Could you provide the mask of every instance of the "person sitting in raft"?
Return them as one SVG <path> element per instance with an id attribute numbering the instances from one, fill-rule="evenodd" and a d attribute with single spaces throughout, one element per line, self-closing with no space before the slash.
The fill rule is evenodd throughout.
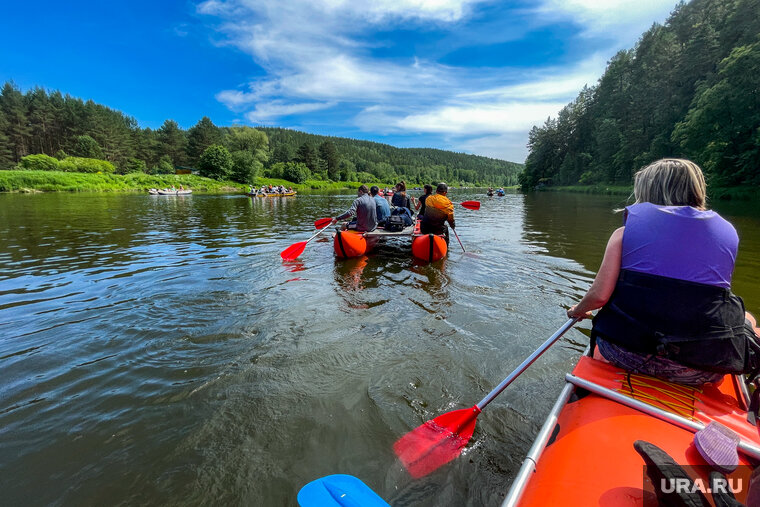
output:
<path id="1" fill-rule="evenodd" d="M 422 234 L 443 234 L 448 245 L 449 239 L 449 234 L 446 222 L 455 230 L 454 210 L 453 203 L 447 198 L 448 186 L 444 183 L 439 183 L 436 189 L 436 193 L 425 198 L 425 209 L 420 226 L 420 230 Z"/>
<path id="2" fill-rule="evenodd" d="M 394 192 L 391 201 L 391 205 L 398 207 L 404 207 L 408 209 L 411 217 L 412 213 L 412 206 L 411 199 L 407 196 L 406 191 L 406 185 L 404 181 L 398 182 L 394 188 Z"/>
<path id="3" fill-rule="evenodd" d="M 372 186 L 370 189 L 370 194 L 374 200 L 376 204 L 376 217 L 378 226 L 384 226 L 386 220 L 391 213 L 389 205 L 387 199 L 379 196 L 379 188 L 376 186 Z"/>
<path id="4" fill-rule="evenodd" d="M 377 206 L 375 200 L 370 196 L 367 186 L 363 184 L 358 189 L 358 197 L 354 201 L 349 209 L 344 213 L 332 219 L 332 223 L 342 220 L 351 216 L 356 217 L 351 223 L 355 223 L 355 229 L 360 232 L 369 232 L 375 230 L 377 226 L 377 214 L 376 210 Z"/>
<path id="5" fill-rule="evenodd" d="M 589 290 L 579 303 L 567 311 L 568 318 L 591 318 L 590 310 L 601 309 L 593 320 L 591 341 L 607 361 L 628 371 L 655 376 L 667 381 L 694 386 L 720 381 L 725 374 L 749 374 L 754 377 L 760 367 L 760 349 L 754 317 L 745 312 L 742 300 L 730 291 L 738 244 L 738 235 L 733 226 L 715 212 L 706 209 L 706 185 L 702 171 L 694 162 L 681 159 L 662 159 L 638 171 L 634 179 L 635 202 L 624 211 L 624 226 L 614 231 L 609 239 L 600 269 Z"/>
<path id="6" fill-rule="evenodd" d="M 427 197 L 431 195 L 433 190 L 432 185 L 426 184 L 424 186 L 424 195 L 420 196 L 417 200 L 416 207 L 416 211 L 418 211 L 418 218 L 421 219 L 425 212 L 425 201 Z"/>

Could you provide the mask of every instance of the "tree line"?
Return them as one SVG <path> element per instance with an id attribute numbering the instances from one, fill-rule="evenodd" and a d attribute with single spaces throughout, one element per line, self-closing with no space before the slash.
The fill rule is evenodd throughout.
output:
<path id="1" fill-rule="evenodd" d="M 760 185 L 760 15 L 760 0 L 695 0 L 677 5 L 664 25 L 655 24 L 643 34 L 634 48 L 616 53 L 595 86 L 584 88 L 575 99 L 561 110 L 559 114 L 529 132 L 529 152 L 520 181 L 524 189 L 545 183 L 565 185 L 605 183 L 630 184 L 635 171 L 653 161 L 665 157 L 684 157 L 694 160 L 704 169 L 711 184 L 717 186 Z"/>
<path id="2" fill-rule="evenodd" d="M 252 184 L 258 176 L 288 179 L 299 184 L 309 179 L 340 181 L 389 182 L 402 179 L 419 184 L 443 181 L 460 184 L 515 185 L 522 168 L 521 164 L 484 157 L 433 149 L 402 149 L 379 143 L 342 138 L 315 135 L 288 129 L 239 126 L 219 127 L 206 116 L 188 130 L 182 129 L 174 120 L 166 120 L 159 129 L 141 128 L 133 117 L 94 102 L 37 87 L 23 93 L 13 82 L 5 82 L 0 93 L 0 169 L 88 170 L 111 168 L 107 172 L 160 174 L 173 173 L 177 167 L 194 168 L 203 176 Z M 107 160 L 108 167 L 87 160 Z"/>

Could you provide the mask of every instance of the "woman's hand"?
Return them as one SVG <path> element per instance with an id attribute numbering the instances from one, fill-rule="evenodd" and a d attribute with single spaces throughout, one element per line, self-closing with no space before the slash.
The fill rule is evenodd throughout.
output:
<path id="1" fill-rule="evenodd" d="M 580 312 L 576 309 L 578 305 L 574 305 L 569 309 L 567 310 L 567 314 L 568 318 L 576 318 L 580 320 L 587 318 L 592 318 L 593 316 L 591 312 L 592 311 Z"/>

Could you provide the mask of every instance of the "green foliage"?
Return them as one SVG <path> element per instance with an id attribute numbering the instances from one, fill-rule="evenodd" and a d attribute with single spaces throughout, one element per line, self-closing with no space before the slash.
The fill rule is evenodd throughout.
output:
<path id="1" fill-rule="evenodd" d="M 22 158 L 19 164 L 19 168 L 26 170 L 49 171 L 54 171 L 59 170 L 59 162 L 57 159 L 44 154 L 36 154 L 32 155 L 28 155 Z"/>
<path id="2" fill-rule="evenodd" d="M 87 158 L 104 159 L 103 151 L 96 141 L 88 135 L 80 135 L 75 138 L 74 144 L 71 150 L 74 156 Z"/>
<path id="3" fill-rule="evenodd" d="M 139 166 L 132 159 L 142 160 L 152 173 L 168 171 L 168 165 L 161 162 L 162 157 L 168 156 L 172 165 L 180 167 L 196 166 L 202 153 L 211 145 L 227 143 L 233 151 L 249 151 L 257 162 L 258 174 L 262 174 L 262 165 L 270 166 L 263 174 L 271 173 L 271 167 L 279 162 L 302 162 L 310 169 L 313 181 L 352 180 L 359 173 L 369 174 L 372 179 L 386 181 L 404 179 L 411 184 L 434 183 L 441 181 L 507 185 L 515 183 L 522 165 L 488 158 L 430 149 L 401 149 L 379 143 L 316 135 L 278 128 L 216 127 L 207 116 L 185 132 L 174 120 L 166 120 L 159 129 L 140 128 L 135 119 L 105 106 L 38 87 L 23 93 L 10 81 L 0 90 L 0 169 L 13 169 L 25 155 L 43 154 L 66 160 L 68 153 L 106 160 L 122 171 Z M 61 167 L 70 172 L 79 171 L 77 164 L 69 160 Z M 238 164 L 242 180 L 248 173 L 242 167 L 252 168 L 247 156 L 249 164 Z M 294 153 L 301 147 L 297 158 Z"/>
<path id="4" fill-rule="evenodd" d="M 233 126 L 228 129 L 226 140 L 226 145 L 231 152 L 240 151 L 247 151 L 255 155 L 258 151 L 267 152 L 269 145 L 267 135 L 263 132 L 247 126 Z M 268 155 L 263 155 L 264 160 L 268 159 Z"/>
<path id="5" fill-rule="evenodd" d="M 155 175 L 170 174 L 175 174 L 175 169 L 169 156 L 164 154 L 160 159 L 157 165 L 152 168 L 151 173 Z"/>
<path id="6" fill-rule="evenodd" d="M 202 154 L 198 163 L 199 175 L 218 180 L 225 180 L 230 178 L 232 172 L 233 162 L 232 157 L 227 148 L 221 145 L 216 144 L 208 147 Z"/>
<path id="7" fill-rule="evenodd" d="M 303 183 L 310 177 L 311 173 L 305 164 L 289 162 L 285 164 L 284 163 L 283 174 L 284 179 L 296 183 Z"/>
<path id="8" fill-rule="evenodd" d="M 329 179 L 334 180 L 340 180 L 339 165 L 339 156 L 335 144 L 330 140 L 322 142 L 319 147 L 320 169 L 321 171 L 326 173 Z"/>
<path id="9" fill-rule="evenodd" d="M 65 172 L 102 173 L 114 173 L 115 167 L 113 164 L 107 161 L 80 157 L 67 157 L 67 158 L 59 162 L 59 170 Z"/>
<path id="10" fill-rule="evenodd" d="M 315 151 L 309 143 L 303 143 L 296 151 L 295 161 L 306 165 L 311 172 L 315 173 L 319 172 L 318 160 Z"/>
<path id="11" fill-rule="evenodd" d="M 711 185 L 760 185 L 760 40 L 760 20 L 757 0 L 696 0 L 679 4 L 664 25 L 654 24 L 639 40 L 635 48 L 618 52 L 595 87 L 585 89 L 553 119 L 530 131 L 530 152 L 520 182 L 523 188 L 533 188 L 541 178 L 551 178 L 554 183 L 563 185 L 594 182 L 616 183 L 629 186 L 636 170 L 658 158 L 686 156 L 702 166 Z"/>
<path id="12" fill-rule="evenodd" d="M 126 174 L 140 172 L 147 172 L 147 168 L 145 162 L 142 160 L 134 158 L 129 158 L 125 164 L 121 167 L 120 174 Z"/>
<path id="13" fill-rule="evenodd" d="M 232 167 L 231 178 L 235 181 L 248 184 L 252 184 L 263 166 L 261 162 L 257 160 L 253 153 L 250 151 L 244 151 L 236 151 L 231 154 L 232 158 Z"/>
<path id="14" fill-rule="evenodd" d="M 172 120 L 166 120 L 156 133 L 161 152 L 169 157 L 176 165 L 183 166 L 187 163 L 188 156 L 187 151 L 188 141 L 185 132 L 181 130 L 178 124 Z"/>
<path id="15" fill-rule="evenodd" d="M 271 146 L 275 147 L 272 157 L 272 163 L 277 159 L 276 155 L 283 145 L 301 151 L 301 155 L 296 155 L 296 161 L 303 161 L 306 149 L 302 145 L 315 146 L 327 141 L 333 142 L 341 158 L 338 165 L 341 179 L 350 172 L 370 174 L 372 180 L 388 182 L 403 178 L 409 184 L 419 185 L 443 181 L 452 182 L 456 181 L 472 185 L 479 184 L 486 184 L 508 186 L 516 184 L 523 165 L 491 158 L 426 148 L 399 148 L 379 143 L 343 138 L 321 136 L 280 128 L 258 127 L 268 135 Z M 319 171 L 314 176 L 323 177 Z M 351 165 L 343 165 L 344 161 Z"/>
<path id="16" fill-rule="evenodd" d="M 106 174 L 67 173 L 56 171 L 34 171 L 12 170 L 10 171 L 0 171 L 0 192 L 7 192 L 35 190 L 42 191 L 97 192 L 145 192 L 151 188 L 163 188 L 182 185 L 196 192 L 219 192 L 242 191 L 242 187 L 228 181 L 217 181 L 193 175 L 167 175 L 153 176 L 142 173 L 131 173 L 126 175 Z"/>
<path id="17" fill-rule="evenodd" d="M 737 185 L 745 182 L 756 185 L 760 184 L 760 110 L 760 42 L 735 48 L 728 57 L 721 61 L 716 75 L 700 87 L 684 120 L 676 125 L 672 136 L 691 157 L 702 162 L 703 166 L 711 173 L 714 182 L 719 185 Z M 752 89 L 755 93 L 746 93 Z"/>
<path id="18" fill-rule="evenodd" d="M 190 164 L 198 164 L 201 156 L 207 148 L 213 145 L 222 145 L 222 133 L 219 128 L 214 125 L 209 118 L 204 116 L 197 124 L 190 128 L 187 134 L 187 153 Z"/>
<path id="19" fill-rule="evenodd" d="M 289 162 L 294 158 L 293 152 L 293 148 L 288 144 L 278 144 L 276 148 L 273 150 L 272 154 L 269 158 L 269 161 L 273 164 L 280 162 Z"/>
<path id="20" fill-rule="evenodd" d="M 268 168 L 263 171 L 263 175 L 265 178 L 282 179 L 284 176 L 284 169 L 286 163 L 279 162 L 272 165 Z"/>

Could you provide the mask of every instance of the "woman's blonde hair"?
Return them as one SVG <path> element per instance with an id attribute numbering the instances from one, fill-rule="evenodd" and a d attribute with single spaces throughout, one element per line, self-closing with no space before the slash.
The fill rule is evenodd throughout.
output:
<path id="1" fill-rule="evenodd" d="M 634 177 L 634 195 L 637 203 L 646 202 L 660 205 L 677 206 L 682 206 L 686 205 L 701 209 L 706 208 L 706 185 L 703 173 L 699 166 L 693 162 L 683 159 L 661 159 L 638 171 Z"/>

